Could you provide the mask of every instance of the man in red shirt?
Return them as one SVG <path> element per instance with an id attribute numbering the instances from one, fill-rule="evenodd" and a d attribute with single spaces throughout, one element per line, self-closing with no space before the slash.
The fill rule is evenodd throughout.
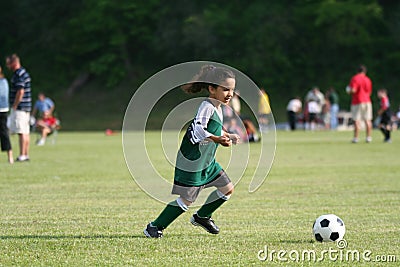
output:
<path id="1" fill-rule="evenodd" d="M 358 69 L 358 73 L 352 77 L 349 85 L 347 91 L 352 97 L 351 104 L 351 108 L 352 118 L 354 122 L 354 137 L 352 141 L 354 143 L 358 143 L 358 138 L 359 132 L 361 125 L 361 121 L 365 121 L 366 131 L 366 142 L 368 143 L 372 141 L 371 133 L 372 127 L 372 106 L 370 97 L 372 93 L 372 83 L 370 79 L 366 74 L 367 70 L 366 66 L 360 65 Z"/>

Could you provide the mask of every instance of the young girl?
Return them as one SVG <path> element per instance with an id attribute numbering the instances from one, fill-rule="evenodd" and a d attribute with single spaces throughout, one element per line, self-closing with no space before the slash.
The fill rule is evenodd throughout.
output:
<path id="1" fill-rule="evenodd" d="M 156 219 L 148 224 L 144 232 L 147 237 L 158 238 L 162 237 L 164 229 L 186 210 L 196 199 L 202 189 L 210 187 L 218 188 L 209 195 L 204 205 L 191 217 L 190 222 L 195 226 L 200 226 L 212 234 L 219 234 L 219 229 L 211 217 L 214 211 L 227 201 L 233 192 L 234 185 L 222 168 L 215 160 L 216 150 L 219 144 L 227 147 L 238 142 L 240 136 L 223 131 L 223 119 L 221 105 L 228 105 L 233 95 L 236 81 L 233 72 L 227 69 L 210 65 L 205 65 L 189 84 L 182 86 L 183 90 L 189 93 L 197 93 L 203 90 L 208 90 L 209 97 L 202 102 L 195 117 L 184 136 L 177 156 L 172 194 L 180 195 L 175 201 L 170 202 Z"/>
<path id="2" fill-rule="evenodd" d="M 380 122 L 379 127 L 384 136 L 384 142 L 391 142 L 391 115 L 389 98 L 388 98 L 386 89 L 382 89 L 378 90 L 377 95 L 380 100 L 380 108 L 378 111 L 378 116 L 380 116 Z"/>

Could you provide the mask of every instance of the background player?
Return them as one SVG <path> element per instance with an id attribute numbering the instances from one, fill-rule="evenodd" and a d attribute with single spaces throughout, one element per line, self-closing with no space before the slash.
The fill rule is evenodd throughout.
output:
<path id="1" fill-rule="evenodd" d="M 379 127 L 384 136 L 384 142 L 391 142 L 391 129 L 392 125 L 391 116 L 392 116 L 390 108 L 390 104 L 386 89 L 382 89 L 378 90 L 377 95 L 380 100 L 380 108 L 378 111 L 378 116 L 380 116 L 380 122 Z"/>

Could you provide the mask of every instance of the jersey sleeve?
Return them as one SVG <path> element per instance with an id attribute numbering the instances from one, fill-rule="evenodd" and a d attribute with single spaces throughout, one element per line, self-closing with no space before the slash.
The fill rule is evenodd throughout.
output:
<path id="1" fill-rule="evenodd" d="M 211 136 L 213 135 L 207 131 L 207 125 L 211 117 L 215 111 L 215 108 L 211 103 L 204 101 L 200 106 L 196 116 L 188 130 L 189 132 L 189 138 L 191 143 L 194 144 L 198 143 Z"/>

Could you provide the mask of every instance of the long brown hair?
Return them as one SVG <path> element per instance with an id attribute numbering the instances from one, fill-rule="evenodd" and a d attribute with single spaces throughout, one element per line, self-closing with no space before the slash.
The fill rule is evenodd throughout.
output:
<path id="1" fill-rule="evenodd" d="M 192 78 L 191 82 L 186 84 L 180 87 L 186 92 L 189 93 L 198 93 L 204 90 L 208 90 L 208 86 L 217 87 L 222 82 L 229 78 L 235 78 L 234 73 L 230 70 L 226 68 L 222 67 L 218 67 L 211 65 L 205 65 L 201 67 L 201 68 L 198 74 L 197 74 Z"/>

